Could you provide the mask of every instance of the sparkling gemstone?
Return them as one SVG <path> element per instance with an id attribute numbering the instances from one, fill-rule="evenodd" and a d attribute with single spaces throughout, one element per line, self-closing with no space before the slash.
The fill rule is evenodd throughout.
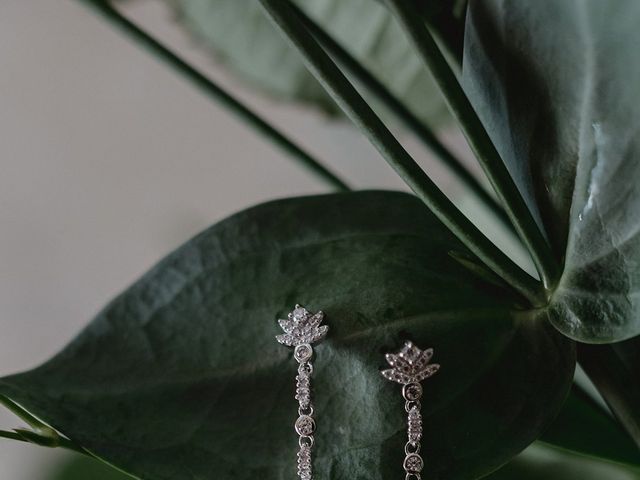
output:
<path id="1" fill-rule="evenodd" d="M 315 343 L 321 340 L 325 337 L 329 327 L 320 325 L 324 316 L 323 312 L 318 312 L 313 315 L 303 307 L 297 305 L 295 309 L 288 315 L 288 319 L 282 319 L 278 321 L 285 334 L 276 337 L 279 342 L 285 345 L 294 347 L 299 345 Z"/>
<path id="2" fill-rule="evenodd" d="M 424 462 L 420 455 L 416 454 L 408 454 L 405 459 L 403 466 L 406 471 L 412 473 L 417 473 L 421 472 L 424 466 Z"/>
<path id="3" fill-rule="evenodd" d="M 392 368 L 381 372 L 384 377 L 392 381 L 405 385 L 414 383 L 418 383 L 436 373 L 440 366 L 437 364 L 428 364 L 433 354 L 433 349 L 428 349 L 423 351 L 410 342 L 406 342 L 402 349 L 397 354 L 386 354 L 385 358 Z M 414 388 L 414 391 L 418 390 Z"/>
<path id="4" fill-rule="evenodd" d="M 298 376 L 296 378 L 296 392 L 295 399 L 299 401 L 301 407 L 306 410 L 309 406 L 311 401 L 311 397 L 310 380 L 308 373 L 302 368 L 300 368 Z"/>
<path id="5" fill-rule="evenodd" d="M 320 326 L 315 328 L 311 328 L 310 331 L 310 337 L 309 341 L 311 342 L 315 342 L 323 338 L 326 334 L 328 330 L 328 325 L 323 325 L 325 326 Z"/>
<path id="6" fill-rule="evenodd" d="M 305 436 L 309 436 L 313 434 L 315 430 L 315 422 L 311 416 L 305 415 L 301 415 L 297 420 L 295 424 L 295 429 L 298 435 Z"/>
<path id="7" fill-rule="evenodd" d="M 422 396 L 423 389 L 419 383 L 411 383 L 403 386 L 403 394 L 404 398 L 408 401 L 415 401 L 419 400 Z"/>
<path id="8" fill-rule="evenodd" d="M 295 347 L 294 356 L 299 363 L 303 363 L 309 361 L 313 354 L 313 348 L 308 344 L 302 344 Z"/>
<path id="9" fill-rule="evenodd" d="M 413 344 L 414 343 L 407 341 L 401 350 L 400 355 L 405 358 L 410 362 L 412 362 L 416 360 L 422 351 Z"/>
<path id="10" fill-rule="evenodd" d="M 295 321 L 301 321 L 307 318 L 309 312 L 303 307 L 298 306 L 293 310 L 292 315 Z"/>
<path id="11" fill-rule="evenodd" d="M 420 413 L 417 408 L 413 408 L 409 410 L 408 419 L 408 437 L 409 441 L 414 443 L 420 441 L 422 434 L 422 418 Z"/>
<path id="12" fill-rule="evenodd" d="M 425 368 L 418 372 L 416 374 L 414 377 L 418 382 L 430 377 L 436 373 L 439 370 L 440 366 L 439 364 L 430 364 L 432 365 L 427 365 L 426 368 Z"/>

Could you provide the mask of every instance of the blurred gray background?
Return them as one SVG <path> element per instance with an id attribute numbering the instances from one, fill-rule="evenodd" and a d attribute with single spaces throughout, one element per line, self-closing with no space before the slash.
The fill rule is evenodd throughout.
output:
<path id="1" fill-rule="evenodd" d="M 327 188 L 261 138 L 79 4 L 71 0 L 1 0 L 0 5 L 0 376 L 33 367 L 55 353 L 110 299 L 165 254 L 203 228 L 237 210 L 276 197 L 325 192 Z M 404 188 L 401 181 L 358 133 L 313 111 L 273 102 L 241 86 L 173 25 L 170 14 L 155 1 L 140 0 L 127 5 L 127 13 L 192 62 L 241 97 L 359 187 Z M 0 480 L 46 480 L 45 473 L 65 458 L 65 453 L 0 439 Z M 476 214 L 473 201 L 459 196 L 460 191 L 444 171 L 411 141 L 403 138 L 430 173 L 469 214 Z M 19 427 L 20 421 L 0 409 L 0 428 Z M 467 151 L 457 132 L 445 132 L 445 139 L 457 150 Z M 491 229 L 490 235 L 504 243 L 499 230 Z"/>

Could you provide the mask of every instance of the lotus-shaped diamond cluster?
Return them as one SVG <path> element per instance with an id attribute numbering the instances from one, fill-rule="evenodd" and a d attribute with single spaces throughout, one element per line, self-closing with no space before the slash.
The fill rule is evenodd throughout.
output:
<path id="1" fill-rule="evenodd" d="M 386 354 L 385 358 L 392 368 L 382 371 L 381 374 L 387 379 L 403 385 L 416 384 L 433 375 L 439 370 L 440 364 L 431 364 L 429 363 L 433 355 L 433 349 L 430 348 L 422 351 L 411 342 L 407 341 L 401 350 L 395 354 Z"/>
<path id="2" fill-rule="evenodd" d="M 287 319 L 280 319 L 279 324 L 285 333 L 276 336 L 276 340 L 280 343 L 287 346 L 294 347 L 301 345 L 310 344 L 322 340 L 326 335 L 329 327 L 325 325 L 320 326 L 325 314 L 321 311 L 313 314 L 300 305 L 296 305 L 295 309 L 289 314 Z"/>

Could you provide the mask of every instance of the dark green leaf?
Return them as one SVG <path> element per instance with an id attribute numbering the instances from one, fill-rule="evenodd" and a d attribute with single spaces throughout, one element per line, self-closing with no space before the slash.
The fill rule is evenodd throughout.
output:
<path id="1" fill-rule="evenodd" d="M 40 368 L 0 380 L 0 390 L 97 455 L 142 478 L 181 480 L 200 478 L 276 480 L 295 476 L 296 436 L 292 426 L 295 415 L 294 384 L 295 364 L 289 351 L 275 342 L 277 322 L 296 302 L 325 311 L 331 329 L 327 341 L 317 348 L 315 383 L 319 429 L 316 438 L 317 478 L 374 480 L 401 475 L 406 415 L 399 387 L 382 379 L 377 368 L 383 365 L 382 351 L 397 348 L 407 336 L 423 347 L 433 346 L 442 371 L 428 382 L 423 408 L 427 432 L 422 446 L 429 465 L 423 479 L 470 480 L 494 470 L 538 437 L 559 410 L 571 383 L 574 366 L 574 344 L 544 322 L 522 312 L 507 290 L 483 282 L 448 255 L 449 250 L 468 252 L 412 195 L 388 192 L 363 192 L 283 200 L 252 208 L 219 223 L 181 247 L 110 304 L 65 350 Z"/>
<path id="2" fill-rule="evenodd" d="M 626 341 L 609 345 L 581 345 L 579 349 L 579 357 L 582 366 L 627 431 L 635 439 L 636 443 L 640 448 L 640 336 Z"/>
<path id="3" fill-rule="evenodd" d="M 640 473 L 636 470 L 630 469 L 609 463 L 601 462 L 549 448 L 541 444 L 535 444 L 503 468 L 486 478 L 486 480 L 640 480 Z"/>
<path id="4" fill-rule="evenodd" d="M 221 61 L 229 65 L 240 77 L 259 88 L 279 97 L 313 104 L 330 113 L 342 113 L 322 87 L 307 70 L 300 58 L 268 20 L 255 0 L 167 0 L 173 7 L 179 22 Z M 423 120 L 432 124 L 448 115 L 442 99 L 430 76 L 404 37 L 403 33 L 382 4 L 373 0 L 296 0 L 297 4 L 309 15 L 324 27 L 359 60 L 378 77 Z M 434 13 L 444 17 L 445 13 L 439 8 Z"/>
<path id="5" fill-rule="evenodd" d="M 564 264 L 564 271 L 552 295 L 549 308 L 541 311 L 566 335 L 585 342 L 599 343 L 624 340 L 640 333 L 640 156 L 640 64 L 637 47 L 640 43 L 640 2 L 633 0 L 588 0 L 577 2 L 546 0 L 527 2 L 488 0 L 481 2 L 471 2 L 467 22 L 463 71 L 464 84 L 478 113 L 541 225 L 545 229 L 558 257 Z"/>
<path id="6" fill-rule="evenodd" d="M 132 480 L 132 477 L 113 468 L 99 461 L 85 456 L 75 455 L 61 465 L 36 480 Z"/>
<path id="7" fill-rule="evenodd" d="M 624 430 L 604 408 L 598 404 L 585 392 L 575 384 L 560 413 L 551 426 L 540 439 L 544 442 L 564 450 L 597 459 L 628 465 L 640 470 L 640 452 L 629 435 Z"/>

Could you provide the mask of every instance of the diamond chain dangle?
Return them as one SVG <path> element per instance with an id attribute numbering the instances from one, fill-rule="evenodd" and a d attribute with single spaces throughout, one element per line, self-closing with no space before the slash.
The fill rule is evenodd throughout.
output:
<path id="1" fill-rule="evenodd" d="M 433 349 L 421 350 L 410 342 L 405 342 L 404 346 L 397 354 L 389 353 L 384 357 L 392 368 L 380 372 L 386 379 L 403 385 L 402 393 L 405 400 L 405 410 L 407 414 L 407 431 L 408 439 L 405 445 L 405 458 L 403 464 L 405 475 L 405 480 L 421 480 L 421 473 L 424 467 L 424 461 L 420 453 L 423 430 L 421 410 L 421 402 L 423 391 L 421 381 L 435 374 L 439 369 L 441 365 L 429 363 L 433 354 Z"/>
<path id="2" fill-rule="evenodd" d="M 310 360 L 313 351 L 311 345 L 303 345 L 297 347 L 294 356 L 300 363 L 298 369 L 298 374 L 296 378 L 296 399 L 299 403 L 298 412 L 299 416 L 295 423 L 295 428 L 296 432 L 299 436 L 299 451 L 297 455 L 298 475 L 301 480 L 312 480 L 313 476 L 312 467 L 312 448 L 314 444 L 315 421 L 313 417 L 314 411 L 311 396 L 311 375 L 313 371 L 313 365 Z M 308 360 L 301 360 L 298 354 L 298 349 L 305 349 L 304 357 L 306 357 L 306 348 L 310 349 Z"/>
<path id="3" fill-rule="evenodd" d="M 296 379 L 296 391 L 295 398 L 298 402 L 298 417 L 294 425 L 298 438 L 299 450 L 297 454 L 297 475 L 302 480 L 313 480 L 312 450 L 315 442 L 314 435 L 316 428 L 311 392 L 311 378 L 314 368 L 311 360 L 314 352 L 312 344 L 320 341 L 325 337 L 329 326 L 320 326 L 325 314 L 320 311 L 314 314 L 297 304 L 295 308 L 289 315 L 287 320 L 278 320 L 285 333 L 276 337 L 278 342 L 287 346 L 294 347 L 294 357 L 299 364 Z"/>
<path id="4" fill-rule="evenodd" d="M 422 418 L 420 410 L 421 406 L 419 399 L 409 400 L 405 392 L 406 389 L 403 389 L 403 395 L 406 401 L 405 408 L 408 414 L 407 423 L 408 440 L 405 446 L 405 458 L 403 463 L 403 467 L 406 473 L 406 480 L 421 480 L 420 473 L 424 466 L 424 462 L 420 454 L 420 441 L 422 437 Z M 410 384 L 413 386 L 421 384 Z"/>

